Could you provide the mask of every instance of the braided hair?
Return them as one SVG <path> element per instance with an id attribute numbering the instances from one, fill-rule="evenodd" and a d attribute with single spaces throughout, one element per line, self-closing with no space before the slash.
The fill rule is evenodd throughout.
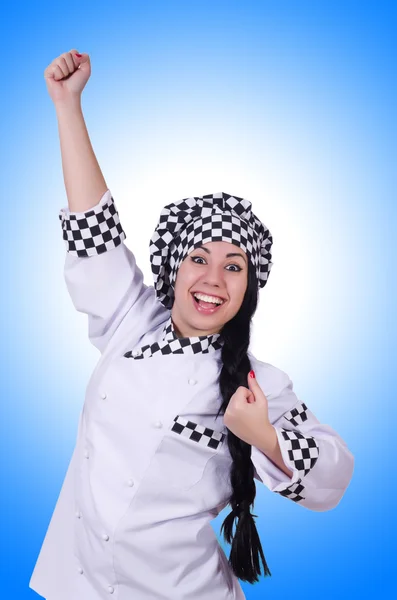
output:
<path id="1" fill-rule="evenodd" d="M 233 492 L 230 501 L 232 510 L 225 519 L 221 527 L 225 539 L 231 546 L 229 561 L 230 566 L 237 577 L 242 580 L 251 583 L 258 581 L 258 577 L 261 573 L 259 562 L 259 553 L 263 562 L 265 576 L 271 574 L 265 559 L 254 519 L 258 515 L 251 515 L 250 506 L 254 504 L 256 493 L 256 487 L 254 479 L 254 466 L 251 460 L 251 446 L 228 430 L 227 438 L 229 450 L 233 461 L 231 469 L 230 478 Z M 247 288 L 240 308 L 236 315 L 225 324 L 221 330 L 224 341 L 221 354 L 223 365 L 219 378 L 220 391 L 223 401 L 217 415 L 225 413 L 231 397 L 240 385 L 247 387 L 247 376 L 252 367 L 247 354 L 249 348 L 251 321 L 257 307 L 258 299 L 258 285 L 254 265 L 249 261 Z M 233 538 L 232 531 L 235 518 L 237 519 L 236 530 Z"/>

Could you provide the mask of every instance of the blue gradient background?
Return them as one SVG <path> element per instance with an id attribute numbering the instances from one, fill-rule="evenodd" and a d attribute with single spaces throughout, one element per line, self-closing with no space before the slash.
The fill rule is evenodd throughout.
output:
<path id="1" fill-rule="evenodd" d="M 63 280 L 64 245 L 57 211 L 67 203 L 63 180 L 56 115 L 43 78 L 44 69 L 58 55 L 73 48 L 90 54 L 93 73 L 83 93 L 83 109 L 93 146 L 119 210 L 129 245 L 151 285 L 148 242 L 163 205 L 189 196 L 221 191 L 246 197 L 273 234 L 273 269 L 255 317 L 252 347 L 255 356 L 288 371 L 297 394 L 323 422 L 329 424 L 342 436 L 355 456 L 355 471 L 350 485 L 338 507 L 324 513 L 309 511 L 258 484 L 254 514 L 272 576 L 252 585 L 241 583 L 247 599 L 304 597 L 308 599 L 395 598 L 396 478 L 394 468 L 396 408 L 396 245 L 396 2 L 287 1 L 257 2 L 45 2 L 4 4 L 0 16 L 2 38 L 1 153 L 2 186 L 0 231 L 2 287 L 1 404 L 1 599 L 38 598 L 27 586 L 73 451 L 86 385 L 100 354 L 88 342 L 86 317 L 74 310 Z M 213 523 L 217 535 L 228 511 L 227 507 Z M 228 557 L 230 548 L 220 539 Z"/>

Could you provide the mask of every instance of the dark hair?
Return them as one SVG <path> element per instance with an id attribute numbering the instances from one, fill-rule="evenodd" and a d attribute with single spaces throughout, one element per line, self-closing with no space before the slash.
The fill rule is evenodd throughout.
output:
<path id="1" fill-rule="evenodd" d="M 229 563 L 234 573 L 239 579 L 252 583 L 258 581 L 258 577 L 261 573 L 259 562 L 259 552 L 264 565 L 264 575 L 271 575 L 270 571 L 266 562 L 254 520 L 255 515 L 250 513 L 250 506 L 255 504 L 256 488 L 254 477 L 254 466 L 251 460 L 251 446 L 228 430 L 227 437 L 229 450 L 233 461 L 230 476 L 230 480 L 233 491 L 230 501 L 232 511 L 225 519 L 221 527 L 226 541 L 232 543 Z M 254 266 L 249 259 L 247 288 L 240 308 L 236 315 L 223 326 L 221 333 L 224 340 L 222 351 L 223 366 L 219 378 L 220 389 L 223 401 L 217 416 L 225 413 L 231 397 L 240 385 L 247 387 L 247 376 L 252 367 L 247 352 L 249 347 L 251 322 L 257 307 L 258 299 L 258 282 Z M 232 531 L 235 518 L 237 519 L 236 530 L 233 538 Z"/>

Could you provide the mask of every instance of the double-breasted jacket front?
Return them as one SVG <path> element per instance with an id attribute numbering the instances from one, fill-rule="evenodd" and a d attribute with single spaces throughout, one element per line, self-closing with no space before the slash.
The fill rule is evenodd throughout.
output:
<path id="1" fill-rule="evenodd" d="M 177 338 L 170 313 L 158 300 L 153 286 L 147 286 L 133 254 L 124 242 L 125 236 L 109 189 L 97 205 L 84 213 L 72 213 L 66 208 L 61 209 L 60 217 L 67 249 L 64 271 L 67 288 L 76 309 L 88 315 L 88 338 L 100 352 L 100 358 L 87 386 L 85 401 L 79 419 L 75 448 L 29 584 L 31 588 L 48 600 L 194 600 L 239 600 L 245 597 L 238 580 L 231 570 L 210 522 L 227 505 L 232 492 L 229 476 L 232 460 L 228 450 L 227 433 L 222 416 L 215 418 L 221 402 L 218 379 L 223 364 L 217 335 L 197 338 Z M 275 428 L 284 461 L 293 474 L 291 479 L 256 447 L 251 447 L 255 478 L 269 489 L 311 510 L 320 511 L 330 510 L 338 504 L 352 478 L 354 459 L 343 439 L 330 427 L 321 423 L 295 393 L 289 376 L 279 368 L 257 359 L 249 351 L 249 357 L 259 383 L 268 400 L 270 421 Z"/>

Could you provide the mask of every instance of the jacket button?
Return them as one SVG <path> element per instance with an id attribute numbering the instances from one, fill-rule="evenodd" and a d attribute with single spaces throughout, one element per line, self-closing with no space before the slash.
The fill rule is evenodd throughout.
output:
<path id="1" fill-rule="evenodd" d="M 85 448 L 84 453 L 85 458 L 89 458 L 89 453 L 87 448 L 86 450 Z"/>
<path id="2" fill-rule="evenodd" d="M 79 566 L 77 567 L 78 573 L 83 574 L 83 570 L 81 566 Z"/>
<path id="3" fill-rule="evenodd" d="M 194 385 L 198 382 L 194 379 L 189 379 L 188 382 L 190 385 Z"/>
<path id="4" fill-rule="evenodd" d="M 102 538 L 103 540 L 108 541 L 109 539 L 109 535 L 108 535 L 104 533 L 103 535 L 102 533 Z"/>
<path id="5" fill-rule="evenodd" d="M 130 478 L 127 482 L 128 486 L 132 487 L 134 485 L 134 481 L 131 479 Z"/>
<path id="6" fill-rule="evenodd" d="M 112 586 L 108 586 L 108 591 L 109 593 L 113 593 L 114 592 L 114 588 Z"/>
<path id="7" fill-rule="evenodd" d="M 162 427 L 162 422 L 158 420 L 153 423 L 153 427 L 160 428 Z"/>
<path id="8" fill-rule="evenodd" d="M 82 515 L 80 511 L 76 511 L 75 514 L 75 515 L 77 518 L 81 518 Z"/>
<path id="9" fill-rule="evenodd" d="M 102 399 L 106 399 L 107 398 L 107 394 L 104 392 L 103 391 L 100 395 L 100 396 Z"/>

